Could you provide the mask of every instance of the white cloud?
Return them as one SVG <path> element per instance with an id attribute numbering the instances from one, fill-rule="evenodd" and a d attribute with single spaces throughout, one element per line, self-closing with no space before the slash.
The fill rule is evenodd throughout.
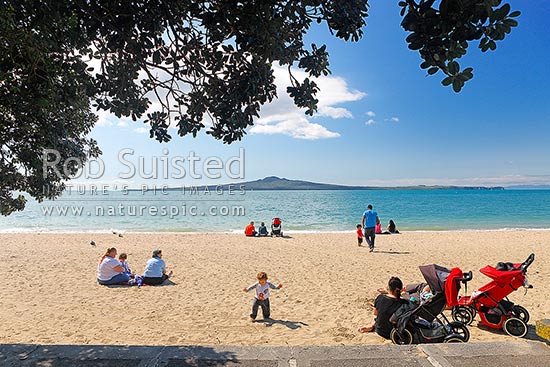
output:
<path id="1" fill-rule="evenodd" d="M 399 118 L 395 117 L 392 117 L 390 120 L 390 122 L 399 122 Z"/>
<path id="2" fill-rule="evenodd" d="M 366 125 L 369 125 L 374 124 L 377 122 L 373 119 L 369 119 L 366 123 Z"/>
<path id="3" fill-rule="evenodd" d="M 300 109 L 295 106 L 293 100 L 288 96 L 286 89 L 290 82 L 287 68 L 275 67 L 274 72 L 278 98 L 271 103 L 262 106 L 260 113 L 260 118 L 254 121 L 255 125 L 248 130 L 252 134 L 283 134 L 299 139 L 309 139 L 309 140 L 340 137 L 339 133 L 331 131 L 322 125 L 322 119 L 331 119 L 352 118 L 353 114 L 347 108 L 337 106 L 340 104 L 357 101 L 363 98 L 367 94 L 349 88 L 346 81 L 342 78 L 333 76 L 314 78 L 320 90 L 316 96 L 318 100 L 318 110 L 313 117 L 305 116 L 305 109 Z M 110 126 L 125 127 L 132 126 L 135 122 L 128 119 L 120 119 L 106 111 L 98 111 L 99 120 L 95 126 Z M 151 99 L 151 104 L 148 109 L 148 113 L 156 110 L 160 110 L 161 106 L 154 96 L 148 95 Z M 298 70 L 293 70 L 293 75 L 300 81 L 308 77 L 305 72 Z M 132 131 L 139 133 L 146 133 L 150 130 L 140 126 Z M 203 122 L 207 127 L 213 125 L 206 115 Z M 177 128 L 173 120 L 170 128 Z M 160 98 L 165 98 L 165 92 L 162 92 Z"/>
<path id="4" fill-rule="evenodd" d="M 313 140 L 327 138 L 335 138 L 340 136 L 340 134 L 335 132 L 330 131 L 320 124 L 310 122 L 304 117 L 300 116 L 286 117 L 280 118 L 274 116 L 269 119 L 269 123 L 265 123 L 265 122 L 257 124 L 250 129 L 250 132 L 254 134 L 268 134 L 266 135 L 282 134 L 290 136 L 298 139 Z"/>
<path id="5" fill-rule="evenodd" d="M 96 122 L 95 126 L 100 127 L 108 126 L 112 126 L 113 125 L 113 121 L 112 121 L 115 116 L 112 116 L 108 111 L 102 110 L 98 110 L 95 112 L 98 117 L 98 121 Z"/>
<path id="6" fill-rule="evenodd" d="M 376 116 L 375 112 L 371 111 L 369 111 L 365 114 L 368 114 L 366 115 L 370 117 L 374 117 Z"/>
<path id="7" fill-rule="evenodd" d="M 262 106 L 259 119 L 255 120 L 255 125 L 248 131 L 252 134 L 283 134 L 299 139 L 306 139 L 310 140 L 340 137 L 339 133 L 328 130 L 318 120 L 325 118 L 337 119 L 353 117 L 351 111 L 342 107 L 335 107 L 339 104 L 361 100 L 366 94 L 362 92 L 349 89 L 346 81 L 342 78 L 333 76 L 316 78 L 315 81 L 320 89 L 316 96 L 318 100 L 318 110 L 312 118 L 305 115 L 304 110 L 296 107 L 293 101 L 287 94 L 286 89 L 290 83 L 287 68 L 275 67 L 274 72 L 278 98 L 271 103 Z M 307 73 L 297 70 L 293 70 L 293 74 L 299 81 L 307 78 Z M 317 122 L 311 122 L 314 118 Z"/>
<path id="8" fill-rule="evenodd" d="M 135 129 L 134 128 L 134 132 L 141 134 L 149 133 L 149 129 L 143 127 L 139 127 Z"/>
<path id="9" fill-rule="evenodd" d="M 321 116 L 325 116 L 330 117 L 335 119 L 342 118 L 353 118 L 352 113 L 348 110 L 344 108 L 338 108 L 327 106 L 322 106 L 318 108 L 318 115 Z"/>

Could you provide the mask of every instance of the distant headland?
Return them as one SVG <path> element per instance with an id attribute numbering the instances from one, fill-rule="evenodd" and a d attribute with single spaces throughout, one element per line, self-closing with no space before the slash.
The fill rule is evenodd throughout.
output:
<path id="1" fill-rule="evenodd" d="M 466 186 L 448 186 L 438 185 L 430 186 L 426 185 L 386 187 L 382 186 L 352 186 L 320 183 L 298 180 L 293 180 L 285 178 L 281 178 L 274 176 L 270 176 L 262 179 L 251 181 L 236 183 L 217 185 L 196 186 L 196 190 L 212 190 L 228 188 L 230 186 L 234 188 L 241 188 L 247 191 L 278 190 L 504 190 L 504 187 Z M 182 188 L 171 188 L 167 190 L 179 190 Z"/>

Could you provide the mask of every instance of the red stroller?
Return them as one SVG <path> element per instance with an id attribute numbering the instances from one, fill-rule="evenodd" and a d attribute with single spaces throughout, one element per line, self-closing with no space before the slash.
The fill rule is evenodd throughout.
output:
<path id="1" fill-rule="evenodd" d="M 520 337 L 525 336 L 528 330 L 529 313 L 525 308 L 508 300 L 507 296 L 521 287 L 528 289 L 533 288 L 529 284 L 526 274 L 528 267 L 533 263 L 535 255 L 531 254 L 523 263 L 499 263 L 496 268 L 489 265 L 479 270 L 493 280 L 468 296 L 462 296 L 453 304 L 452 319 L 470 325 L 478 312 L 482 323 L 488 327 L 495 329 L 502 329 L 511 336 Z M 466 284 L 469 279 L 463 280 L 467 294 Z"/>
<path id="2" fill-rule="evenodd" d="M 271 232 L 271 236 L 275 236 L 279 237 L 283 236 L 282 229 L 281 219 L 279 218 L 274 218 L 272 219 Z"/>

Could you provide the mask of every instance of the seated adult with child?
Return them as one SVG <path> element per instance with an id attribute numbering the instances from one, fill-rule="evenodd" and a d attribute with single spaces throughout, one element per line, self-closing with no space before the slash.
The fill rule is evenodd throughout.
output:
<path id="1" fill-rule="evenodd" d="M 147 261 L 144 273 L 143 274 L 143 284 L 152 285 L 160 285 L 171 276 L 172 276 L 173 272 L 171 271 L 166 275 L 166 266 L 164 261 L 162 258 L 162 250 L 154 250 L 152 254 L 152 258 Z"/>
<path id="2" fill-rule="evenodd" d="M 116 248 L 112 247 L 107 249 L 105 254 L 103 255 L 99 261 L 97 279 L 99 284 L 104 285 L 109 285 L 126 284 L 130 280 L 129 275 L 124 272 L 124 268 L 121 264 L 116 258 L 117 252 Z"/>
<path id="3" fill-rule="evenodd" d="M 387 294 L 381 294 L 375 299 L 373 313 L 375 319 L 373 323 L 365 327 L 360 328 L 358 332 L 369 332 L 374 331 L 381 336 L 389 340 L 393 326 L 390 321 L 390 319 L 394 312 L 403 304 L 409 302 L 406 300 L 401 298 L 401 294 L 403 287 L 402 281 L 396 277 L 391 277 L 388 283 Z"/>
<path id="4" fill-rule="evenodd" d="M 265 237 L 267 237 L 269 234 L 267 227 L 266 227 L 264 222 L 261 222 L 261 224 L 258 229 L 258 236 Z"/>
<path id="5" fill-rule="evenodd" d="M 257 233 L 255 229 L 254 223 L 252 220 L 249 225 L 246 226 L 245 231 L 245 235 L 248 237 L 253 237 L 257 235 Z"/>

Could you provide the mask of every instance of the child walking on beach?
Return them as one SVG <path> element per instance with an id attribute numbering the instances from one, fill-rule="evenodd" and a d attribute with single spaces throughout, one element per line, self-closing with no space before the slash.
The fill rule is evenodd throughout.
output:
<path id="1" fill-rule="evenodd" d="M 361 224 L 357 224 L 356 229 L 357 227 L 357 237 L 358 245 L 360 248 L 363 241 L 363 235 L 362 226 Z"/>
<path id="2" fill-rule="evenodd" d="M 252 312 L 250 316 L 251 321 L 254 322 L 257 316 L 258 308 L 261 307 L 264 319 L 270 319 L 270 313 L 269 289 L 278 289 L 282 288 L 282 283 L 277 286 L 268 281 L 268 277 L 265 272 L 261 272 L 257 274 L 258 282 L 255 283 L 247 288 L 243 288 L 244 292 L 248 292 L 254 289 L 256 290 L 254 301 L 252 308 Z"/>

